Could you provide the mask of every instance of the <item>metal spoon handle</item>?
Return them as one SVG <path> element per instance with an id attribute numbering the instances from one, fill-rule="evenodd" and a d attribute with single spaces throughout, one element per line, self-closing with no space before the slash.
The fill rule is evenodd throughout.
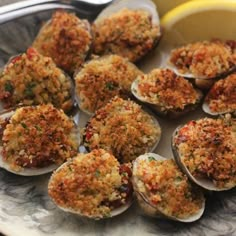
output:
<path id="1" fill-rule="evenodd" d="M 89 15 L 92 11 L 94 14 L 98 14 L 111 0 L 76 0 L 64 1 L 64 3 L 61 2 L 63 1 L 45 0 L 39 2 L 35 0 L 31 0 L 33 1 L 24 1 L 6 6 L 0 8 L 0 24 L 2 24 L 18 18 L 36 13 L 49 10 L 60 9 L 68 9 L 82 13 L 85 15 Z"/>
<path id="2" fill-rule="evenodd" d="M 71 5 L 77 7 L 78 7 L 82 4 L 98 6 L 105 5 L 111 2 L 113 0 L 39 0 L 24 0 L 26 1 L 22 1 L 15 3 L 11 4 L 0 7 L 0 15 L 3 14 L 7 14 L 5 13 L 16 11 L 21 9 L 30 7 L 35 6 L 47 4 L 52 4 L 50 3 L 57 4 L 64 4 Z"/>

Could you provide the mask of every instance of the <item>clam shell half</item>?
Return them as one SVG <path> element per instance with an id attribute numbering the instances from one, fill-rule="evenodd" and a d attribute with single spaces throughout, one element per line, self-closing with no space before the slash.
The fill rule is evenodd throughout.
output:
<path id="1" fill-rule="evenodd" d="M 205 207 L 205 200 L 203 196 L 203 200 L 201 208 L 194 214 L 186 218 L 179 218 L 174 216 L 168 215 L 161 211 L 158 207 L 151 203 L 147 196 L 142 192 L 139 189 L 138 181 L 142 181 L 134 174 L 138 171 L 137 170 L 139 163 L 139 161 L 144 160 L 149 160 L 150 156 L 156 160 L 156 161 L 160 161 L 167 160 L 167 159 L 157 154 L 153 153 L 147 153 L 140 156 L 134 161 L 133 166 L 133 184 L 135 192 L 137 196 L 138 202 L 141 208 L 147 215 L 158 218 L 164 218 L 176 221 L 188 223 L 188 222 L 192 222 L 198 220 L 202 215 L 204 211 Z"/>
<path id="2" fill-rule="evenodd" d="M 3 147 L 2 146 L 2 140 L 1 131 L 3 132 L 1 125 L 0 126 L 0 167 L 8 171 L 17 175 L 26 176 L 34 176 L 41 175 L 52 172 L 54 170 L 58 168 L 61 164 L 50 164 L 49 166 L 37 168 L 28 168 L 22 167 L 22 169 L 18 170 L 13 169 L 10 163 L 7 162 L 3 160 L 2 151 Z M 14 109 L 8 109 L 10 110 L 5 110 L 0 113 L 0 119 L 3 120 L 8 120 L 14 115 L 15 111 Z M 75 121 L 74 120 L 75 125 L 74 129 L 72 132 L 77 136 L 78 140 L 78 146 L 80 142 L 79 132 L 78 129 L 76 125 L 77 118 L 76 116 L 74 117 Z"/>
<path id="3" fill-rule="evenodd" d="M 206 190 L 211 191 L 221 191 L 228 190 L 234 187 L 236 185 L 234 184 L 232 185 L 231 183 L 227 185 L 227 184 L 223 187 L 220 188 L 215 185 L 213 181 L 209 178 L 197 177 L 192 175 L 192 174 L 182 160 L 182 158 L 175 143 L 175 138 L 177 135 L 179 131 L 184 125 L 180 125 L 182 126 L 177 127 L 175 131 L 173 133 L 171 143 L 172 151 L 176 162 L 179 167 L 194 183 Z"/>

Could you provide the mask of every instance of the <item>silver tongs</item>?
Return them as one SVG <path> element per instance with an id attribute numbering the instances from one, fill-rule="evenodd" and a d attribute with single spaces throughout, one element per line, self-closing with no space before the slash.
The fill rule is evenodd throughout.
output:
<path id="1" fill-rule="evenodd" d="M 0 24 L 2 24 L 12 20 L 39 12 L 48 10 L 59 9 L 68 9 L 76 11 L 83 12 L 86 14 L 86 12 L 91 12 L 91 11 L 99 13 L 105 6 L 109 4 L 112 0 L 39 0 L 25 0 L 27 1 L 23 1 L 15 3 L 0 7 Z"/>

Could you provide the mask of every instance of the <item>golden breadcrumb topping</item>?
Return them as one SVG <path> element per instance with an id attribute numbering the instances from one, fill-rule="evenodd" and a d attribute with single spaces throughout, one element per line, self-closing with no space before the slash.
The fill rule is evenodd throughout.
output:
<path id="1" fill-rule="evenodd" d="M 171 52 L 170 61 L 181 73 L 189 73 L 193 74 L 197 78 L 203 78 L 201 77 L 209 78 L 213 78 L 226 72 L 235 67 L 236 63 L 236 53 L 234 52 L 234 48 L 230 47 L 230 43 L 220 41 L 219 39 L 214 41 L 207 41 L 191 43 L 179 48 L 175 49 Z"/>
<path id="2" fill-rule="evenodd" d="M 51 58 L 42 56 L 33 48 L 29 48 L 27 52 L 13 58 L 5 67 L 2 74 L 0 76 L 0 98 L 4 103 L 6 107 L 13 107 L 20 103 L 26 105 L 34 105 L 52 103 L 55 107 L 60 108 L 66 111 L 70 110 L 73 104 L 71 95 L 72 85 L 70 78 L 65 75 L 63 71 L 56 67 L 55 63 L 53 62 Z"/>
<path id="3" fill-rule="evenodd" d="M 222 79 L 216 82 L 210 90 L 208 94 L 207 95 L 205 100 L 209 107 L 210 111 L 215 112 L 229 112 L 236 111 L 236 74 L 232 74 L 223 79 Z"/>
<path id="4" fill-rule="evenodd" d="M 115 97 L 104 107 L 96 111 L 95 115 L 90 119 L 84 131 L 84 137 L 85 145 L 91 150 L 98 148 L 102 148 L 110 152 L 122 162 L 128 162 L 133 160 L 140 155 L 152 149 L 159 140 L 161 133 L 160 127 L 155 118 L 150 115 L 146 112 L 137 104 L 129 100 L 124 100 L 118 97 Z"/>
<path id="5" fill-rule="evenodd" d="M 77 133 L 73 122 L 62 110 L 58 110 L 51 105 L 40 105 L 35 107 L 31 106 L 18 108 L 12 116 L 3 132 L 2 142 L 3 142 L 2 152 L 3 160 L 8 163 L 12 169 L 16 171 L 21 170 L 21 168 L 38 168 L 45 167 L 54 163 L 60 164 L 72 157 L 77 153 L 78 141 Z"/>
<path id="6" fill-rule="evenodd" d="M 224 188 L 236 185 L 236 120 L 227 115 L 224 119 L 219 119 L 205 118 L 194 121 L 191 121 L 182 127 L 174 138 L 174 144 L 178 151 L 183 162 L 189 170 L 192 175 L 196 177 L 211 179 L 218 188 Z"/>
<path id="7" fill-rule="evenodd" d="M 194 89 L 191 83 L 182 77 L 178 76 L 172 71 L 168 69 L 153 69 L 149 74 L 145 75 L 139 77 L 137 81 L 137 87 L 135 93 L 140 97 L 148 102 L 153 103 L 151 104 L 156 104 L 161 107 L 161 110 L 183 110 L 186 106 L 196 104 L 199 102 L 200 96 L 198 91 Z"/>
<path id="8" fill-rule="evenodd" d="M 94 23 L 93 28 L 92 26 L 94 37 L 94 46 L 93 50 L 95 54 L 103 55 L 112 53 L 120 55 L 127 58 L 131 61 L 134 62 L 138 60 L 148 52 L 155 46 L 157 39 L 160 34 L 160 28 L 152 23 L 152 18 L 148 12 L 144 10 L 135 10 L 123 9 L 110 16 Z"/>
<path id="9" fill-rule="evenodd" d="M 96 110 L 104 105 L 113 97 L 117 95 L 119 96 L 126 97 L 130 95 L 130 90 L 131 84 L 137 77 L 143 73 L 134 65 L 128 61 L 128 60 L 116 55 L 106 56 L 92 60 L 88 63 L 84 65 L 82 70 L 77 74 L 75 78 L 76 88 L 76 94 L 78 95 L 80 102 L 80 107 L 84 110 L 86 110 L 92 113 Z"/>
<path id="10" fill-rule="evenodd" d="M 126 204 L 132 199 L 132 187 L 130 179 L 132 174 L 129 165 L 120 165 L 114 156 L 102 149 L 98 149 L 86 154 L 77 154 L 77 156 L 67 162 L 57 170 L 53 174 L 49 182 L 48 189 L 49 194 L 56 204 L 63 209 L 72 211 L 84 216 L 92 218 L 102 218 L 111 216 L 113 210 Z"/>
<path id="11" fill-rule="evenodd" d="M 89 51 L 92 39 L 90 32 L 90 26 L 87 20 L 80 20 L 75 14 L 69 13 L 61 10 L 55 12 L 52 16 L 51 20 L 43 26 L 38 35 L 33 43 L 33 45 L 38 51 L 44 55 L 52 58 L 59 67 L 71 74 L 83 63 L 88 52 Z"/>
<path id="12" fill-rule="evenodd" d="M 188 179 L 186 175 L 180 170 L 172 159 L 162 160 L 156 160 L 154 157 L 150 156 L 146 159 L 138 160 L 137 169 L 133 173 L 134 178 L 137 178 L 137 181 L 134 186 L 136 186 L 136 190 L 144 196 L 149 201 L 150 205 L 156 208 L 165 215 L 184 219 L 198 213 L 203 206 L 204 199 L 202 192 L 198 188 L 194 187 Z"/>

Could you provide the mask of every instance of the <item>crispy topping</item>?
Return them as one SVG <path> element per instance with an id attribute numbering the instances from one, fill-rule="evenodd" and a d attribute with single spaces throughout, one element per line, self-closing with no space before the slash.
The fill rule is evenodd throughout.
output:
<path id="1" fill-rule="evenodd" d="M 134 10 L 124 9 L 104 19 L 97 22 L 93 25 L 94 39 L 94 53 L 101 55 L 108 54 L 112 53 L 120 55 L 127 58 L 133 62 L 138 60 L 153 48 L 160 33 L 160 28 L 152 23 L 152 18 L 148 12 L 143 10 Z"/>
<path id="2" fill-rule="evenodd" d="M 10 119 L 10 120 L 3 132 L 3 136 L 2 138 L 3 144 L 2 153 L 4 161 L 8 163 L 12 169 L 16 171 L 21 170 L 22 167 L 31 168 L 36 168 L 45 167 L 53 163 L 60 164 L 72 157 L 77 153 L 78 141 L 76 130 L 75 130 L 73 121 L 68 118 L 62 110 L 57 110 L 51 105 L 40 105 L 42 106 L 30 107 L 25 107 L 17 109 Z"/>
<path id="3" fill-rule="evenodd" d="M 159 126 L 151 115 L 142 110 L 140 106 L 133 102 L 121 99 L 122 98 L 115 97 L 105 106 L 97 111 L 94 116 L 90 120 L 84 132 L 84 137 L 85 145 L 91 150 L 98 148 L 102 148 L 110 152 L 122 162 L 128 162 L 135 159 L 135 158 L 144 153 L 151 150 L 158 141 L 161 133 Z"/>
<path id="4" fill-rule="evenodd" d="M 51 197 L 59 207 L 71 210 L 85 216 L 95 218 L 100 218 L 109 217 L 114 209 L 126 204 L 132 198 L 132 188 L 130 180 L 130 167 L 127 165 L 120 165 L 114 156 L 102 149 L 98 149 L 86 154 L 79 154 L 54 172 L 49 183 L 48 190 Z"/>
<path id="5" fill-rule="evenodd" d="M 227 77 L 216 82 L 210 90 L 206 97 L 206 103 L 207 101 L 209 107 L 212 112 L 227 112 L 236 111 L 236 74 L 232 74 Z"/>
<path id="6" fill-rule="evenodd" d="M 217 119 L 205 118 L 195 121 L 191 121 L 180 129 L 174 139 L 174 144 L 178 150 L 178 151 L 183 162 L 189 170 L 192 175 L 196 177 L 211 179 L 215 185 L 220 188 L 224 188 L 228 186 L 236 186 L 236 120 L 227 117 L 224 119 Z"/>
<path id="7" fill-rule="evenodd" d="M 225 43 L 219 40 L 213 41 L 206 41 L 193 43 L 176 49 L 171 52 L 170 62 L 174 64 L 181 73 L 189 73 L 193 74 L 196 78 L 200 78 L 204 77 L 209 78 L 213 78 L 226 72 L 235 67 L 236 63 L 236 54 L 234 48 L 229 45 L 234 45 L 231 41 L 231 44 L 228 42 Z"/>
<path id="8" fill-rule="evenodd" d="M 92 60 L 88 63 L 84 65 L 82 70 L 79 72 L 75 78 L 76 86 L 76 92 L 80 100 L 80 107 L 83 109 L 93 113 L 99 108 L 106 104 L 111 98 L 117 95 L 124 97 L 130 96 L 130 89 L 131 83 L 135 80 L 137 76 L 143 73 L 134 65 L 128 61 L 128 60 L 116 55 L 107 56 Z"/>
<path id="9" fill-rule="evenodd" d="M 137 90 L 134 92 L 143 99 L 151 103 L 156 104 L 161 107 L 162 110 L 175 110 L 179 109 L 182 110 L 188 105 L 195 104 L 200 100 L 199 94 L 193 87 L 191 83 L 182 77 L 176 75 L 175 73 L 168 69 L 153 69 L 149 74 L 138 77 L 138 81 Z"/>
<path id="10" fill-rule="evenodd" d="M 46 56 L 50 57 L 54 60 L 57 65 L 66 71 L 71 74 L 83 63 L 88 52 L 89 51 L 92 39 L 91 35 L 89 31 L 89 23 L 85 20 L 81 20 L 77 18 L 75 14 L 71 14 L 61 10 L 55 12 L 52 17 L 50 21 L 46 24 L 44 26 L 39 33 L 33 44 L 34 47 L 38 49 L 39 52 Z"/>
<path id="11" fill-rule="evenodd" d="M 151 157 L 144 160 L 138 160 L 137 167 L 133 174 L 138 180 L 136 184 L 138 192 L 143 194 L 148 200 L 150 204 L 166 215 L 184 219 L 189 217 L 195 214 L 202 208 L 203 204 L 203 196 L 201 192 L 189 182 L 187 176 L 182 173 L 172 159 L 164 160 L 157 160 Z"/>
<path id="12" fill-rule="evenodd" d="M 66 111 L 69 111 L 73 105 L 71 95 L 72 84 L 70 80 L 54 63 L 51 58 L 42 56 L 34 48 L 29 48 L 26 53 L 13 58 L 10 62 L 4 69 L 3 73 L 0 76 L 0 99 L 4 102 L 6 107 L 13 107 L 20 103 L 26 105 L 35 105 L 48 103 L 52 103 L 55 107 L 60 108 Z"/>

